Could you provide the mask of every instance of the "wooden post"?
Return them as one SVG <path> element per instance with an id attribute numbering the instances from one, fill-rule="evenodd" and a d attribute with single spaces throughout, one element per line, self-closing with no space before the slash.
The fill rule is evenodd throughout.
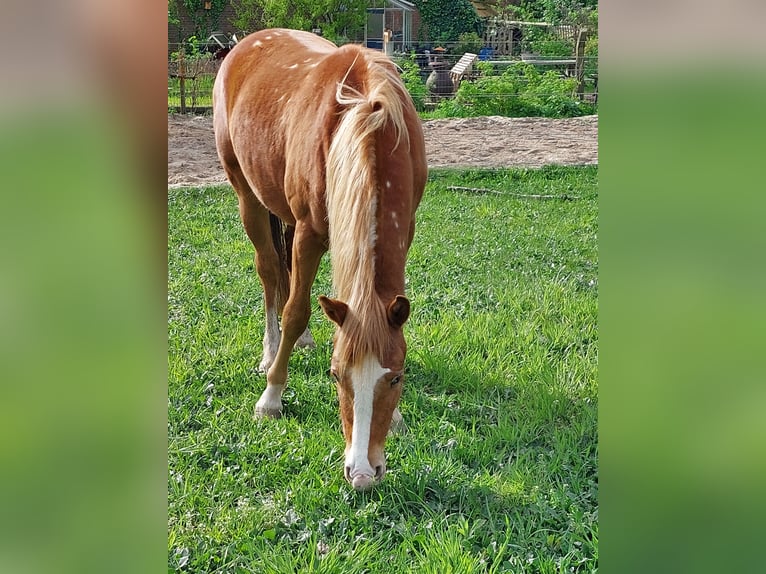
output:
<path id="1" fill-rule="evenodd" d="M 185 115 L 186 111 L 185 79 L 186 70 L 185 67 L 185 50 L 182 44 L 179 51 L 178 70 L 179 85 L 180 107 L 180 113 Z"/>
<path id="2" fill-rule="evenodd" d="M 579 99 L 583 101 L 584 95 L 584 74 L 585 52 L 585 46 L 588 35 L 588 29 L 580 28 L 577 33 L 577 38 L 575 48 L 575 75 L 577 82 L 576 92 Z"/>

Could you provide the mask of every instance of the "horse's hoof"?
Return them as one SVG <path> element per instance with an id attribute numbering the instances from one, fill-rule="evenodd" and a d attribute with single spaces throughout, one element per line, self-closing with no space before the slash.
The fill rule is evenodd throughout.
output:
<path id="1" fill-rule="evenodd" d="M 311 333 L 308 327 L 299 338 L 296 342 L 295 347 L 300 348 L 314 349 L 316 346 L 316 344 Z"/>
<path id="2" fill-rule="evenodd" d="M 282 414 L 281 409 L 274 409 L 263 407 L 256 406 L 254 413 L 254 419 L 262 419 L 264 418 L 277 419 L 281 418 Z"/>
<path id="3" fill-rule="evenodd" d="M 394 412 L 392 418 L 391 424 L 389 430 L 389 435 L 398 434 L 404 434 L 408 430 L 402 416 L 399 412 L 397 407 Z"/>
<path id="4" fill-rule="evenodd" d="M 388 433 L 389 436 L 394 435 L 402 435 L 407 433 L 408 429 L 407 425 L 402 421 L 394 424 L 393 420 Z"/>

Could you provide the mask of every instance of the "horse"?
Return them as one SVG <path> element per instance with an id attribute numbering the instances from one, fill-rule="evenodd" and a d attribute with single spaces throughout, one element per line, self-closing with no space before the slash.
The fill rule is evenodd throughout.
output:
<path id="1" fill-rule="evenodd" d="M 334 294 L 318 298 L 321 309 L 335 325 L 330 372 L 337 389 L 345 448 L 344 477 L 358 491 L 377 484 L 386 473 L 384 449 L 387 432 L 402 419 L 397 407 L 402 390 L 406 349 L 403 327 L 410 314 L 410 303 L 405 294 L 405 263 L 415 230 L 415 213 L 423 195 L 427 174 L 423 129 L 414 106 L 392 62 L 380 52 L 351 44 L 340 47 L 312 33 L 285 29 L 265 29 L 241 39 L 222 62 L 213 90 L 214 129 L 218 155 L 227 177 L 237 194 L 240 216 L 246 233 L 255 248 L 255 266 L 263 287 L 265 314 L 263 355 L 259 370 L 266 373 L 266 387 L 255 406 L 255 417 L 281 417 L 281 397 L 287 382 L 289 357 L 295 345 L 313 346 L 313 339 L 307 327 L 311 311 L 310 292 L 322 255 L 329 250 Z"/>

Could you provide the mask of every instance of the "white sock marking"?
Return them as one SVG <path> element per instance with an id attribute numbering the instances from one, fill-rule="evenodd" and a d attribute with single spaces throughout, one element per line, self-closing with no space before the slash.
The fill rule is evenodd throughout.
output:
<path id="1" fill-rule="evenodd" d="M 263 352 L 262 361 L 259 370 L 266 372 L 273 362 L 276 356 L 279 346 L 281 337 L 279 323 L 278 315 L 275 308 L 267 308 L 265 314 L 266 323 L 263 342 Z"/>

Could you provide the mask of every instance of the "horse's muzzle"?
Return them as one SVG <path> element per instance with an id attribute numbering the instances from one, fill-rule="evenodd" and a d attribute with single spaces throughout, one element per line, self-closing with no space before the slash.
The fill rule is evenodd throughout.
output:
<path id="1" fill-rule="evenodd" d="M 353 476 L 351 474 L 351 467 L 347 465 L 344 469 L 344 475 L 347 481 L 349 481 L 354 489 L 358 491 L 367 490 L 371 488 L 384 477 L 386 470 L 385 464 L 375 466 L 375 476 L 372 476 L 366 473 L 360 473 Z"/>

